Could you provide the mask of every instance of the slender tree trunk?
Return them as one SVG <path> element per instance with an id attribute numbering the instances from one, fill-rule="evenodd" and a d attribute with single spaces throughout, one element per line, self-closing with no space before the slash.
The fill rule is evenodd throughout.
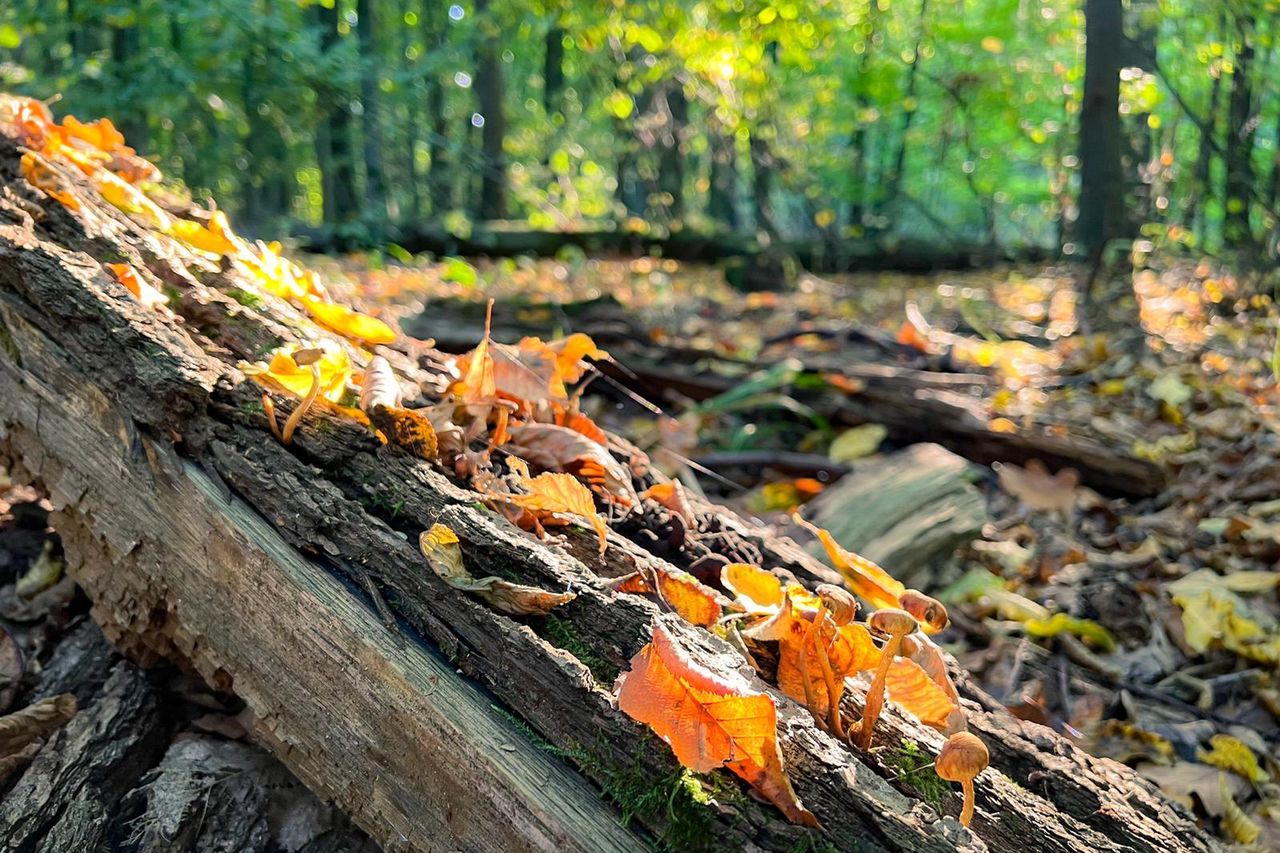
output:
<path id="1" fill-rule="evenodd" d="M 376 23 L 373 0 L 357 0 L 357 34 L 360 50 L 360 86 L 362 107 L 363 155 L 365 170 L 365 201 L 369 214 L 378 219 L 386 215 L 387 205 L 383 158 L 383 143 L 381 121 L 381 97 L 378 86 L 379 61 L 377 52 Z"/>
<path id="2" fill-rule="evenodd" d="M 1254 242 L 1249 217 L 1254 178 L 1252 155 L 1257 125 L 1250 76 L 1254 65 L 1253 20 L 1241 16 L 1240 21 L 1241 48 L 1234 58 L 1229 105 L 1228 133 L 1225 152 L 1226 180 L 1224 239 L 1229 246 L 1246 247 Z"/>
<path id="3" fill-rule="evenodd" d="M 749 148 L 752 170 L 751 192 L 755 210 L 756 228 L 768 235 L 771 241 L 776 242 L 780 234 L 772 209 L 772 196 L 777 163 L 771 143 L 776 137 L 776 128 L 767 104 L 762 114 L 750 131 Z M 771 70 L 776 64 L 778 45 L 774 40 L 765 47 L 765 61 Z"/>
<path id="4" fill-rule="evenodd" d="M 476 0 L 475 9 L 478 19 L 478 25 L 482 30 L 476 56 L 475 86 L 480 116 L 483 120 L 481 142 L 483 163 L 478 208 L 479 218 L 485 220 L 504 219 L 507 214 L 507 175 L 504 148 L 506 128 L 504 106 L 504 84 L 501 54 L 500 32 L 496 21 L 491 18 L 490 0 Z"/>
<path id="5" fill-rule="evenodd" d="M 335 86 L 327 85 L 319 91 L 320 115 L 315 140 L 317 163 L 322 173 L 325 221 L 329 224 L 339 224 L 352 221 L 359 216 L 353 154 L 353 133 L 349 93 Z M 313 7 L 321 51 L 327 55 L 340 48 L 337 7 L 326 7 L 317 3 Z"/>
<path id="6" fill-rule="evenodd" d="M 130 5 L 137 13 L 129 26 L 111 26 L 111 58 L 114 78 L 121 81 L 129 80 L 134 71 L 134 65 L 141 48 L 139 22 L 141 11 L 138 0 L 131 0 Z M 145 154 L 149 145 L 147 116 L 141 107 L 133 103 L 121 104 L 117 114 L 120 129 L 131 146 Z"/>
<path id="7" fill-rule="evenodd" d="M 557 23 L 552 25 L 547 31 L 544 42 L 543 99 L 544 110 L 549 121 L 563 120 L 562 100 L 565 83 L 564 68 L 565 50 L 564 45 L 565 29 Z"/>
<path id="8" fill-rule="evenodd" d="M 871 177 L 868 172 L 871 159 L 867 156 L 868 138 L 867 125 L 861 117 L 869 105 L 865 89 L 880 12 L 878 3 L 872 1 L 868 6 L 867 18 L 864 28 L 864 49 L 859 62 L 856 81 L 853 87 L 854 129 L 850 139 L 850 147 L 854 157 L 851 184 L 852 201 L 849 208 L 848 222 L 854 229 L 865 229 L 871 183 Z"/>
<path id="9" fill-rule="evenodd" d="M 917 109 L 916 98 L 920 65 L 922 61 L 920 54 L 926 37 L 929 0 L 921 0 L 917 37 L 907 75 L 907 82 L 904 97 L 904 109 L 899 130 L 898 145 L 887 176 L 885 194 L 883 198 L 884 208 L 895 220 L 901 201 L 901 188 L 909 147 L 909 135 Z M 889 229 L 895 224 L 890 222 Z"/>
<path id="10" fill-rule="evenodd" d="M 710 161 L 708 213 L 711 219 L 722 224 L 732 231 L 736 231 L 741 225 L 737 210 L 738 160 L 736 141 L 712 115 L 708 130 Z"/>
<path id="11" fill-rule="evenodd" d="M 421 118 L 422 95 L 426 90 L 418 80 L 410 83 L 409 97 L 404 107 L 404 112 L 406 123 L 404 130 L 405 137 L 403 147 L 405 176 L 408 205 L 407 213 L 409 220 L 416 223 L 421 219 L 422 207 L 416 152 Z M 409 49 L 412 43 L 412 31 L 401 22 L 397 22 L 397 27 L 402 34 L 400 58 L 401 62 L 407 63 Z"/>
<path id="12" fill-rule="evenodd" d="M 440 70 L 440 65 L 445 48 L 447 23 L 445 15 L 445 5 L 434 0 L 426 0 L 423 11 L 423 22 L 427 30 L 425 40 L 430 52 L 428 59 L 431 69 L 426 78 L 426 112 L 429 125 L 429 146 L 428 191 L 432 212 L 437 218 L 453 208 L 453 184 L 448 157 L 448 128 L 446 110 L 446 84 Z"/>
<path id="13" fill-rule="evenodd" d="M 659 169 L 659 188 L 665 208 L 668 221 L 677 222 L 683 219 L 685 214 L 684 190 L 685 170 L 685 157 L 684 146 L 688 121 L 688 103 L 681 84 L 677 81 L 673 81 L 664 88 L 663 109 L 665 116 L 663 131 L 660 136 Z"/>
<path id="14" fill-rule="evenodd" d="M 1205 118 L 1207 125 L 1201 128 L 1201 134 L 1197 159 L 1194 169 L 1193 185 L 1189 194 L 1184 217 L 1188 227 L 1194 228 L 1200 245 L 1204 244 L 1206 220 L 1202 213 L 1201 201 L 1211 195 L 1211 169 L 1214 147 L 1213 131 L 1217 127 L 1221 96 L 1221 74 L 1213 75 L 1210 93 L 1209 109 Z"/>
<path id="15" fill-rule="evenodd" d="M 1119 74 L 1123 48 L 1123 15 L 1122 0 L 1086 0 L 1086 52 L 1083 102 L 1080 115 L 1079 156 L 1081 167 L 1081 188 L 1075 234 L 1075 240 L 1082 250 L 1091 256 L 1100 256 L 1106 241 L 1121 234 L 1125 217 L 1121 157 L 1121 132 L 1119 108 Z"/>

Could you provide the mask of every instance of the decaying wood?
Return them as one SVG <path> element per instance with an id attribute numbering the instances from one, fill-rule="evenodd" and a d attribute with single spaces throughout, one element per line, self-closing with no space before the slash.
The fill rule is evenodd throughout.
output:
<path id="1" fill-rule="evenodd" d="M 987 519 L 985 500 L 972 484 L 971 464 L 936 444 L 918 444 L 893 453 L 857 461 L 848 475 L 820 494 L 805 511 L 844 546 L 884 566 L 894 566 L 895 576 L 909 587 L 935 589 L 947 582 L 939 573 L 957 547 L 977 537 Z"/>
<path id="2" fill-rule="evenodd" d="M 1091 436 L 1033 426 L 1010 432 L 991 429 L 991 415 L 980 401 L 991 397 L 996 380 L 988 375 L 948 371 L 945 360 L 911 351 L 873 329 L 842 330 L 843 343 L 835 356 L 816 356 L 803 366 L 807 372 L 840 374 L 857 390 L 817 392 L 793 390 L 792 396 L 837 425 L 883 424 L 896 444 L 933 442 L 976 463 L 1043 461 L 1052 471 L 1071 466 L 1080 472 L 1082 482 L 1106 494 L 1145 497 L 1158 493 L 1167 483 L 1167 472 L 1155 463 L 1136 457 L 1129 449 L 1106 444 Z M 673 392 L 700 403 L 734 389 L 748 373 L 771 365 L 735 360 L 703 350 L 682 349 L 678 343 L 653 345 L 646 330 L 613 301 L 601 298 L 564 310 L 522 311 L 518 316 L 550 317 L 549 329 L 567 322 L 588 333 L 617 357 L 620 363 L 602 363 L 597 366 L 614 381 L 657 401 Z M 434 305 L 406 323 L 410 329 L 449 351 L 467 351 L 483 330 L 483 316 L 474 305 L 453 303 L 444 308 Z M 499 331 L 513 337 L 546 332 L 536 325 L 519 325 L 504 317 Z"/>
<path id="3" fill-rule="evenodd" d="M 776 693 L 783 751 L 798 794 L 824 825 L 820 832 L 792 826 L 722 772 L 701 781 L 714 802 L 694 801 L 668 748 L 612 706 L 609 683 L 646 641 L 657 618 L 699 662 L 717 671 L 749 669 L 728 645 L 642 599 L 613 593 L 606 578 L 669 565 L 612 530 L 603 560 L 587 530 L 570 530 L 562 546 L 539 542 L 476 504 L 478 496 L 429 464 L 383 447 L 364 429 L 325 410 L 309 413 L 289 447 L 271 439 L 253 387 L 233 365 L 293 336 L 279 306 L 246 309 L 227 294 L 239 284 L 231 274 L 198 268 L 109 208 L 76 217 L 12 179 L 16 154 L 0 141 L 0 180 L 44 213 L 39 222 L 0 197 L 0 447 L 16 478 L 40 481 L 52 495 L 70 570 L 94 602 L 93 614 L 113 643 L 143 663 L 164 657 L 243 697 L 263 739 L 304 783 L 342 808 L 388 850 L 639 849 L 648 844 L 777 849 L 820 846 L 877 851 L 1027 850 L 1090 851 L 1216 849 L 1186 814 L 1121 765 L 1087 756 L 1048 731 L 1017 721 L 967 683 L 964 696 L 975 727 L 992 742 L 993 764 L 978 785 L 978 815 L 970 832 L 926 803 L 881 763 L 903 736 L 932 749 L 937 735 L 889 708 L 877 751 L 862 755 L 817 728 L 806 710 Z M 436 521 L 454 528 L 469 567 L 578 596 L 552 619 L 512 620 L 453 590 L 423 566 L 416 535 Z M 726 549 L 751 547 L 804 578 L 830 573 L 798 548 L 704 507 L 699 522 L 719 528 Z M 175 314 L 140 307 L 99 265 L 122 256 L 172 285 Z"/>

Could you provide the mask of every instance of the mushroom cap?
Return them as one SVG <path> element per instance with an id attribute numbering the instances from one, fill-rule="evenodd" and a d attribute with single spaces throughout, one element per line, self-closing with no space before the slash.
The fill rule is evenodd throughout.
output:
<path id="1" fill-rule="evenodd" d="M 939 601 L 917 590 L 908 589 L 900 597 L 899 602 L 902 608 L 923 624 L 931 632 L 939 632 L 949 624 L 949 617 L 946 607 Z"/>
<path id="2" fill-rule="evenodd" d="M 867 621 L 870 628 L 882 634 L 893 636 L 904 636 L 914 632 L 918 626 L 917 620 L 908 612 L 894 608 L 885 608 L 876 611 L 869 616 Z"/>
<path id="3" fill-rule="evenodd" d="M 958 782 L 970 781 L 989 765 L 989 752 L 984 742 L 971 733 L 962 731 L 950 736 L 939 753 L 935 762 L 935 768 L 939 777 L 947 781 Z"/>
<path id="4" fill-rule="evenodd" d="M 319 348 L 303 348 L 295 351 L 292 357 L 295 363 L 301 367 L 309 366 L 317 363 L 324 357 L 324 350 Z"/>
<path id="5" fill-rule="evenodd" d="M 852 622 L 857 612 L 858 606 L 856 599 L 847 591 L 837 586 L 830 584 L 820 584 L 815 591 L 825 607 L 830 613 L 836 625 L 845 625 Z"/>

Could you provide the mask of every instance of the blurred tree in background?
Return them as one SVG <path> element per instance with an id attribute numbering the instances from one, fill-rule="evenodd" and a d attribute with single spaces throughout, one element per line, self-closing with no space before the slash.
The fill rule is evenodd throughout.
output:
<path id="1" fill-rule="evenodd" d="M 1269 251 L 1277 241 L 1280 194 L 1280 56 L 1277 0 L 1198 3 L 1187 0 L 602 0 L 8 0 L 0 9 L 0 86 L 41 98 L 62 97 L 57 110 L 113 118 L 137 147 L 199 195 L 225 199 L 250 232 L 319 226 L 358 240 L 378 240 L 395 223 L 435 222 L 456 230 L 483 219 L 515 219 L 534 229 L 576 229 L 633 219 L 657 230 L 735 233 L 812 241 L 836 252 L 844 240 L 909 240 L 1092 256 L 1110 241 L 1137 239 L 1209 250 Z"/>

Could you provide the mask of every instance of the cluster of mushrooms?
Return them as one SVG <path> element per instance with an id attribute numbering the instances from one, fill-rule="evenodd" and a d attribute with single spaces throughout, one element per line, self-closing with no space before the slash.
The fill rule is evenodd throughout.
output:
<path id="1" fill-rule="evenodd" d="M 947 626 L 949 619 L 945 607 L 934 599 L 915 590 L 908 590 L 900 598 L 901 608 L 879 608 L 866 619 L 868 630 L 886 639 L 872 681 L 866 696 L 863 716 L 855 729 L 848 733 L 847 739 L 864 752 L 870 749 L 875 725 L 883 708 L 888 674 L 895 657 L 901 654 L 911 658 L 916 650 L 911 645 L 920 641 L 913 637 L 922 623 L 937 631 Z M 961 825 L 968 827 L 974 814 L 975 800 L 973 780 L 989 765 L 989 751 L 983 741 L 968 731 L 959 731 L 949 736 L 936 758 L 935 769 L 941 779 L 962 784 L 963 804 L 959 819 Z M 852 623 L 859 606 L 855 598 L 843 588 L 823 583 L 814 590 L 823 606 L 810 627 L 810 632 L 820 629 L 823 620 L 830 618 L 837 627 Z M 810 710 L 821 725 L 841 739 L 845 739 L 837 701 L 828 701 L 829 718 L 815 712 L 815 703 L 809 699 Z M 815 644 L 819 667 L 826 677 L 829 698 L 838 696 L 822 641 Z M 813 693 L 805 659 L 808 649 L 808 639 L 802 647 L 801 672 L 807 698 Z"/>

